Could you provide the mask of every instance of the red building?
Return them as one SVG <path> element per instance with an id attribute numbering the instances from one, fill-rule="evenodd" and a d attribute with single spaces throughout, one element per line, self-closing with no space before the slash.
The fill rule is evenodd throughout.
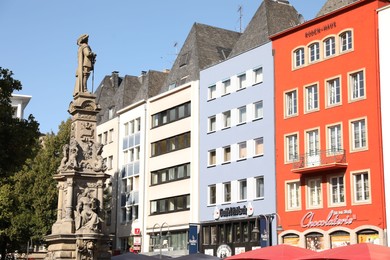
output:
<path id="1" fill-rule="evenodd" d="M 342 245 L 369 242 L 387 245 L 386 226 L 380 107 L 380 90 L 378 66 L 378 26 L 377 9 L 390 3 L 387 0 L 359 0 L 271 37 L 273 44 L 275 64 L 276 163 L 279 224 L 283 226 L 283 232 L 279 233 L 279 242 L 317 250 L 332 248 Z"/>

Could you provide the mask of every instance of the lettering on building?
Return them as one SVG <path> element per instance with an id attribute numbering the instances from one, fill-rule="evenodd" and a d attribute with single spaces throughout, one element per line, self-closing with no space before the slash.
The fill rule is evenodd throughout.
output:
<path id="1" fill-rule="evenodd" d="M 242 207 L 238 206 L 236 207 L 229 207 L 224 209 L 220 209 L 220 217 L 229 217 L 234 216 L 247 215 L 247 207 L 245 206 Z"/>
<path id="2" fill-rule="evenodd" d="M 356 217 L 357 216 L 352 214 L 352 210 L 341 210 L 339 211 L 331 210 L 328 215 L 326 219 L 322 219 L 318 220 L 315 219 L 315 213 L 310 211 L 305 214 L 301 220 L 301 227 L 304 228 L 325 227 L 323 226 L 334 226 L 351 225 L 356 218 Z"/>
<path id="3" fill-rule="evenodd" d="M 336 27 L 336 22 L 331 22 L 331 23 L 315 28 L 310 30 L 305 33 L 305 37 L 308 38 L 316 35 L 328 30 L 332 29 Z"/>

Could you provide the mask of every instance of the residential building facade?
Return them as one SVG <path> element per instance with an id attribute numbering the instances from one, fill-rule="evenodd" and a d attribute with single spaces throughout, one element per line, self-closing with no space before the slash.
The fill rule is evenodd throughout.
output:
<path id="1" fill-rule="evenodd" d="M 376 10 L 386 5 L 388 1 L 369 0 L 365 1 L 351 1 L 346 5 L 286 31 L 272 36 L 275 61 L 275 104 L 276 126 L 276 173 L 278 201 L 277 210 L 281 218 L 284 230 L 279 236 L 281 243 L 296 245 L 317 251 L 355 243 L 370 242 L 378 244 L 386 244 L 386 218 L 384 192 L 384 178 L 381 137 L 380 96 L 380 81 L 378 71 L 378 19 Z M 329 0 L 325 5 L 330 5 L 336 1 Z"/>

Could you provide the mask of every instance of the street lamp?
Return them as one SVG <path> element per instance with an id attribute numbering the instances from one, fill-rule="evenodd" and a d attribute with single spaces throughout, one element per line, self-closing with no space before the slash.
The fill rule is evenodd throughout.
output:
<path id="1" fill-rule="evenodd" d="M 284 230 L 281 224 L 281 218 L 279 214 L 275 212 L 276 213 L 271 214 L 274 216 L 277 216 L 276 224 L 277 238 L 277 244 L 279 244 L 279 233 L 283 231 L 284 231 Z"/>
<path id="2" fill-rule="evenodd" d="M 162 229 L 164 226 L 165 225 L 167 226 L 168 230 L 165 236 L 169 238 L 171 235 L 169 229 L 169 225 L 165 222 L 160 225 L 158 223 L 154 224 L 152 231 L 152 236 L 154 236 L 154 230 L 156 227 L 160 229 L 159 232 L 159 257 L 161 260 L 162 256 Z M 169 241 L 168 243 L 168 248 L 169 246 Z"/>
<path id="3" fill-rule="evenodd" d="M 269 246 L 269 216 L 261 214 L 260 214 L 256 217 L 255 221 L 255 225 L 252 231 L 252 233 L 256 234 L 260 234 L 260 235 L 260 239 L 265 240 L 266 242 L 266 246 Z M 261 234 L 258 226 L 258 220 L 261 216 L 265 219 L 266 223 L 266 229 L 265 229 L 263 234 Z"/>

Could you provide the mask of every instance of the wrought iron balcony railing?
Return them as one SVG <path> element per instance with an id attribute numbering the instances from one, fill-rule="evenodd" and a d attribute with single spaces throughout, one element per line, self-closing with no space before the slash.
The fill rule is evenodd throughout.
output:
<path id="1" fill-rule="evenodd" d="M 314 152 L 302 154 L 293 162 L 293 167 L 292 172 L 301 173 L 308 173 L 314 171 L 328 170 L 332 169 L 345 168 L 347 167 L 346 155 L 345 150 L 336 150 L 332 149 L 330 150 L 319 150 Z"/>

